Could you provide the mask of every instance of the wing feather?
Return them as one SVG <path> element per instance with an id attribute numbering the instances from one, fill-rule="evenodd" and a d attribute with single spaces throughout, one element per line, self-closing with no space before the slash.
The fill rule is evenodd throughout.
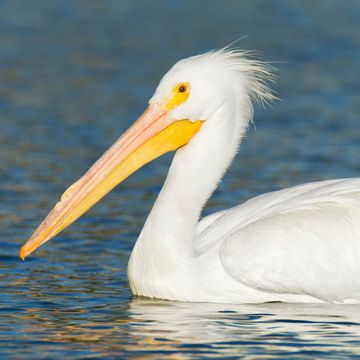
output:
<path id="1" fill-rule="evenodd" d="M 200 234 L 199 238 L 211 238 L 203 249 L 209 248 L 215 243 L 221 242 L 220 255 L 225 270 L 237 281 L 247 286 L 266 292 L 280 294 L 306 294 L 326 301 L 341 302 L 348 300 L 360 300 L 360 179 L 343 179 L 307 184 L 263 195 L 229 210 L 218 217 Z"/>

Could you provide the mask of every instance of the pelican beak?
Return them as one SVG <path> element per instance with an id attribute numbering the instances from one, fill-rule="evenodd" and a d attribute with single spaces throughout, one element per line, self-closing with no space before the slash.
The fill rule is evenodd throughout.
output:
<path id="1" fill-rule="evenodd" d="M 139 119 L 107 150 L 81 178 L 66 190 L 59 201 L 20 250 L 20 256 L 23 260 L 38 248 L 76 220 L 115 187 L 133 173 L 144 165 L 167 152 L 175 150 L 188 143 L 193 136 L 200 130 L 203 120 L 193 122 L 188 120 L 171 120 L 168 116 L 168 111 L 164 105 L 150 105 Z"/>

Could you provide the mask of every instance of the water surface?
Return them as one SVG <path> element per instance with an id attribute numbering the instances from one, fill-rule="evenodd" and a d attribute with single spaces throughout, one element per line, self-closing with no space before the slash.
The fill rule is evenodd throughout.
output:
<path id="1" fill-rule="evenodd" d="M 131 298 L 127 284 L 126 267 L 131 250 L 164 179 L 171 156 L 166 156 L 147 166 L 125 182 L 80 220 L 23 263 L 18 258 L 18 249 L 54 204 L 66 187 L 79 177 L 143 110 L 162 74 L 178 59 L 213 48 L 221 47 L 247 34 L 239 43 L 240 47 L 259 50 L 267 61 L 276 62 L 279 79 L 275 89 L 283 100 L 267 110 L 257 107 L 255 113 L 256 130 L 252 127 L 231 169 L 205 209 L 205 214 L 229 207 L 260 193 L 308 181 L 360 175 L 360 80 L 360 3 L 356 1 L 250 1 L 165 1 L 149 2 L 117 1 L 30 1 L 0 1 L 0 235 L 1 241 L 0 264 L 0 324 L 1 358 L 117 358 L 121 357 L 158 358 L 242 357 L 250 359 L 267 358 L 360 358 L 360 306 L 277 304 L 249 305 L 191 304 Z"/>

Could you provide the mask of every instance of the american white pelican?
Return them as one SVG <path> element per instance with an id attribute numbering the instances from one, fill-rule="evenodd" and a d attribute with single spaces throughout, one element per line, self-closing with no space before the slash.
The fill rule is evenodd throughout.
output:
<path id="1" fill-rule="evenodd" d="M 162 79 L 149 103 L 149 107 L 127 132 L 94 164 L 82 178 L 70 187 L 21 250 L 19 255 L 23 259 L 73 222 L 118 184 L 143 165 L 169 151 L 177 150 L 165 182 L 131 254 L 128 269 L 129 283 L 133 294 L 154 298 L 198 302 L 248 303 L 274 301 L 301 302 L 360 302 L 360 179 L 333 180 L 306 184 L 259 196 L 233 208 L 210 215 L 199 221 L 202 209 L 231 163 L 252 117 L 252 100 L 271 101 L 273 96 L 267 85 L 272 76 L 266 64 L 252 59 L 243 52 L 223 49 L 179 61 Z"/>

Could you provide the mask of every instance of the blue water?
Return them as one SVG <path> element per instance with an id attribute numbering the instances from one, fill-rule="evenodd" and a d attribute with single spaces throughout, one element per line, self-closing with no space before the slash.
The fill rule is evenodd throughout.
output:
<path id="1" fill-rule="evenodd" d="M 252 127 L 232 167 L 207 207 L 205 213 L 229 207 L 259 193 L 308 181 L 360 175 L 360 1 L 355 1 L 176 1 L 20 1 L 2 0 L 0 4 L 0 280 L 0 358 L 69 359 L 121 358 L 128 357 L 156 359 L 212 357 L 258 359 L 360 358 L 360 306 L 275 304 L 253 305 L 190 304 L 132 298 L 127 285 L 126 268 L 130 252 L 163 181 L 171 156 L 166 156 L 147 166 L 121 185 L 86 215 L 24 262 L 18 260 L 18 250 L 69 184 L 78 178 L 142 111 L 162 74 L 178 59 L 213 48 L 221 47 L 245 35 L 237 46 L 261 51 L 265 60 L 275 62 L 279 79 L 275 88 L 282 100 L 267 109 L 257 107 L 255 113 L 256 130 Z"/>

